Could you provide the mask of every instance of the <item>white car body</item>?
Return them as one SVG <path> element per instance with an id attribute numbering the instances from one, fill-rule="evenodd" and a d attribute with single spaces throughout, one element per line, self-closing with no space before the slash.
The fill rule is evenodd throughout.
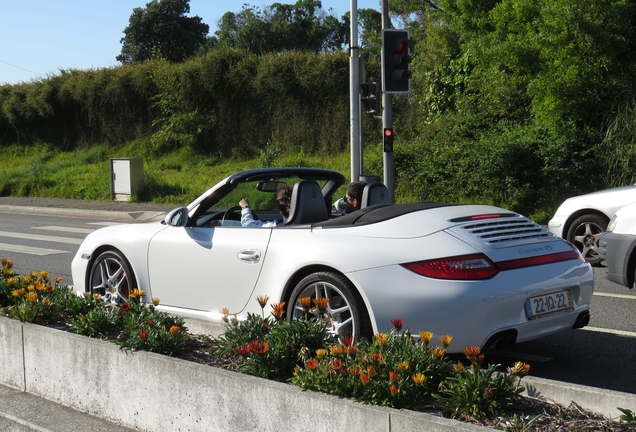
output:
<path id="1" fill-rule="evenodd" d="M 601 260 L 598 256 L 598 241 L 605 230 L 607 224 L 612 218 L 618 209 L 632 203 L 636 203 L 636 185 L 630 185 L 602 190 L 566 199 L 559 207 L 553 217 L 548 223 L 548 228 L 550 232 L 574 244 L 591 263 L 599 264 Z"/>
<path id="2" fill-rule="evenodd" d="M 447 334 L 454 338 L 448 352 L 461 352 L 465 347 L 512 344 L 583 326 L 589 321 L 589 307 L 593 290 L 593 272 L 590 265 L 569 244 L 523 216 L 496 207 L 476 205 L 431 205 L 424 202 L 400 205 L 369 207 L 346 216 L 334 215 L 324 222 L 263 228 L 234 226 L 173 226 L 169 224 L 172 214 L 163 222 L 112 226 L 100 229 L 86 237 L 72 263 L 73 282 L 78 291 L 94 292 L 89 284 L 95 261 L 104 250 L 115 250 L 126 259 L 135 277 L 134 286 L 145 290 L 147 298 L 160 297 L 160 309 L 182 316 L 221 321 L 223 307 L 243 318 L 248 313 L 262 313 L 255 297 L 268 295 L 271 302 L 291 302 L 294 289 L 304 277 L 329 273 L 347 281 L 360 304 L 346 300 L 346 306 L 368 321 L 374 333 L 387 331 L 393 318 L 402 318 L 415 336 L 418 331 L 432 331 L 436 337 Z M 493 276 L 482 280 L 456 280 L 424 276 L 404 266 L 409 263 L 478 255 L 471 261 L 461 262 L 468 267 L 489 261 L 497 271 Z M 551 303 L 557 297 L 571 302 L 569 307 L 534 316 L 537 302 Z M 227 185 L 228 177 L 188 207 L 189 216 L 194 216 L 201 202 Z M 324 196 L 329 209 L 334 189 Z"/>
<path id="3" fill-rule="evenodd" d="M 621 208 L 616 211 L 599 243 L 600 247 L 600 255 L 604 259 L 604 263 L 607 268 L 606 278 L 611 281 L 625 286 L 631 289 L 634 287 L 636 266 L 636 203 Z"/>

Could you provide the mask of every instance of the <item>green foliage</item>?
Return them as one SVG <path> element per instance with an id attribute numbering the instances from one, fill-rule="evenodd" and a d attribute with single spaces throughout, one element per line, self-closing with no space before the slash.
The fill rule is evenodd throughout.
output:
<path id="1" fill-rule="evenodd" d="M 623 413 L 620 417 L 620 421 L 626 423 L 636 423 L 636 413 L 628 409 L 624 408 L 617 407 L 617 409 Z"/>
<path id="2" fill-rule="evenodd" d="M 153 50 L 158 50 L 162 57 L 172 62 L 180 62 L 194 55 L 201 45 L 205 42 L 209 27 L 199 16 L 190 17 L 186 16 L 190 11 L 189 0 L 152 0 L 143 8 L 134 8 L 129 20 L 129 24 L 124 31 L 125 36 L 121 39 L 122 47 L 121 54 L 115 58 L 122 63 L 136 63 L 150 60 L 153 56 Z"/>
<path id="3" fill-rule="evenodd" d="M 520 379 L 528 373 L 529 365 L 519 362 L 515 363 L 514 367 L 508 369 L 508 374 L 497 372 L 500 365 L 492 364 L 482 370 L 481 366 L 484 356 L 477 347 L 468 347 L 463 351 L 471 363 L 470 367 L 464 367 L 459 364 L 454 368 L 455 375 L 448 378 L 440 385 L 440 393 L 434 395 L 435 398 L 443 403 L 447 412 L 453 417 L 458 417 L 466 414 L 478 419 L 492 418 L 502 412 L 510 412 L 519 407 L 521 402 L 524 388 L 519 386 Z"/>

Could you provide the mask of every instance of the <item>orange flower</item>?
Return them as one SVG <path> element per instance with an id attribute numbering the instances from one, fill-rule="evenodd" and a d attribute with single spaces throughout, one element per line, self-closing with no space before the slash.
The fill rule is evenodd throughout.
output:
<path id="1" fill-rule="evenodd" d="M 386 343 L 387 337 L 386 333 L 379 333 L 376 335 L 376 339 L 379 345 L 382 346 Z"/>
<path id="2" fill-rule="evenodd" d="M 268 350 L 269 346 L 268 347 L 268 342 L 263 342 L 256 340 L 252 340 L 249 345 L 251 352 L 255 353 L 256 354 L 261 355 L 265 354 Z"/>
<path id="3" fill-rule="evenodd" d="M 369 377 L 373 377 L 377 375 L 377 373 L 374 367 L 374 366 L 371 365 L 367 367 L 367 372 L 369 376 Z"/>
<path id="4" fill-rule="evenodd" d="M 436 346 L 431 349 L 431 353 L 437 358 L 441 358 L 443 357 L 445 353 L 445 349 L 443 347 L 439 346 Z"/>
<path id="5" fill-rule="evenodd" d="M 380 353 L 374 353 L 370 354 L 370 360 L 375 363 L 380 363 L 382 360 L 382 354 Z"/>
<path id="6" fill-rule="evenodd" d="M 453 367 L 453 371 L 457 374 L 458 374 L 464 370 L 464 366 L 462 362 L 458 361 Z"/>
<path id="7" fill-rule="evenodd" d="M 340 339 L 341 344 L 345 346 L 351 346 L 353 343 L 353 337 L 352 335 L 348 335 L 343 337 Z"/>
<path id="8" fill-rule="evenodd" d="M 349 372 L 353 375 L 357 376 L 361 374 L 362 370 L 359 366 L 352 366 L 349 368 Z"/>
<path id="9" fill-rule="evenodd" d="M 401 361 L 403 362 L 398 363 L 398 367 L 403 371 L 407 371 L 409 368 L 409 361 L 407 360 Z"/>
<path id="10" fill-rule="evenodd" d="M 313 302 L 316 308 L 321 312 L 325 311 L 328 305 L 329 299 L 329 298 L 324 297 L 322 298 L 317 298 L 313 299 Z"/>
<path id="11" fill-rule="evenodd" d="M 355 357 L 357 354 L 358 348 L 355 346 L 349 346 L 345 347 L 346 354 L 352 357 Z"/>
<path id="12" fill-rule="evenodd" d="M 447 348 L 450 343 L 452 339 L 452 336 L 448 335 L 440 335 L 438 338 L 445 348 Z"/>
<path id="13" fill-rule="evenodd" d="M 30 303 L 34 303 L 37 301 L 38 295 L 36 292 L 31 292 L 26 295 L 27 299 Z"/>
<path id="14" fill-rule="evenodd" d="M 483 361 L 485 356 L 482 352 L 481 354 L 480 348 L 475 346 L 471 346 L 473 347 L 466 347 L 463 351 L 464 355 L 469 358 L 472 362 L 476 362 L 479 363 Z"/>
<path id="15" fill-rule="evenodd" d="M 342 367 L 342 361 L 340 358 L 336 358 L 332 360 L 331 364 L 331 368 L 334 370 L 339 371 Z"/>
<path id="16" fill-rule="evenodd" d="M 64 279 L 61 277 L 56 277 L 54 280 L 55 283 L 58 284 Z"/>
<path id="17" fill-rule="evenodd" d="M 269 300 L 269 296 L 265 295 L 264 295 L 256 297 L 256 299 L 262 309 L 263 308 L 267 305 L 267 304 Z"/>
<path id="18" fill-rule="evenodd" d="M 433 333 L 431 332 L 424 332 L 420 331 L 419 334 L 420 340 L 426 345 L 428 345 L 430 342 L 433 336 Z"/>
<path id="19" fill-rule="evenodd" d="M 411 377 L 412 379 L 416 385 L 422 385 L 425 380 L 425 376 L 421 373 L 418 372 L 418 373 L 412 375 Z"/>
<path id="20" fill-rule="evenodd" d="M 220 311 L 220 313 L 222 316 L 223 321 L 227 322 L 229 314 L 230 314 L 229 309 L 226 307 Z"/>
<path id="21" fill-rule="evenodd" d="M 45 307 L 49 307 L 51 304 L 50 300 L 46 299 L 42 302 L 42 305 Z"/>
<path id="22" fill-rule="evenodd" d="M 362 372 L 359 376 L 361 381 L 363 385 L 367 385 L 369 382 L 370 381 L 369 376 L 363 373 Z"/>
<path id="23" fill-rule="evenodd" d="M 178 326 L 171 326 L 169 330 L 170 334 L 174 337 L 175 337 L 179 334 L 180 330 Z"/>
<path id="24" fill-rule="evenodd" d="M 249 345 L 243 345 L 238 348 L 234 351 L 239 355 L 244 356 L 246 356 L 249 354 L 251 350 Z"/>
<path id="25" fill-rule="evenodd" d="M 271 305 L 272 309 L 273 309 L 271 313 L 274 318 L 278 319 L 282 319 L 284 315 L 285 311 L 284 310 L 285 302 L 281 302 L 279 303 L 273 304 Z"/>
<path id="26" fill-rule="evenodd" d="M 149 331 L 147 330 L 143 330 L 139 332 L 139 336 L 142 341 L 146 341 L 148 337 L 149 333 Z"/>
<path id="27" fill-rule="evenodd" d="M 317 368 L 319 362 L 317 358 L 313 358 L 305 362 L 305 367 L 310 370 L 313 371 Z"/>
<path id="28" fill-rule="evenodd" d="M 399 378 L 397 371 L 398 370 L 391 370 L 393 371 L 389 371 L 389 378 L 391 382 L 396 382 Z"/>
<path id="29" fill-rule="evenodd" d="M 311 306 L 311 297 L 302 297 L 304 298 L 299 298 L 297 301 L 301 308 L 305 309 L 309 309 Z"/>
<path id="30" fill-rule="evenodd" d="M 391 385 L 389 388 L 390 391 L 392 396 L 396 396 L 399 392 L 400 388 L 396 387 L 395 385 Z"/>

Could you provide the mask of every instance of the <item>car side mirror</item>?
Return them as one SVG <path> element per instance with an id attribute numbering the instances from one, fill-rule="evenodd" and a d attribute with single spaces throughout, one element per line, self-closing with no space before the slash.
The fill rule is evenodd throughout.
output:
<path id="1" fill-rule="evenodd" d="M 164 220 L 165 224 L 170 226 L 179 227 L 183 227 L 187 225 L 188 221 L 188 207 L 181 207 L 173 210 L 168 213 Z"/>

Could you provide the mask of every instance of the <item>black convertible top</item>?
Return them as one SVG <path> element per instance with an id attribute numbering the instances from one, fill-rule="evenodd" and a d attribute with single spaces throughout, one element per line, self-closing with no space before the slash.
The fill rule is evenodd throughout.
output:
<path id="1" fill-rule="evenodd" d="M 430 209 L 457 205 L 453 204 L 434 202 L 417 202 L 415 203 L 388 205 L 378 205 L 367 207 L 349 214 L 335 218 L 326 221 L 313 224 L 314 227 L 333 228 L 337 228 L 349 226 L 370 224 L 384 221 L 413 212 Z"/>

